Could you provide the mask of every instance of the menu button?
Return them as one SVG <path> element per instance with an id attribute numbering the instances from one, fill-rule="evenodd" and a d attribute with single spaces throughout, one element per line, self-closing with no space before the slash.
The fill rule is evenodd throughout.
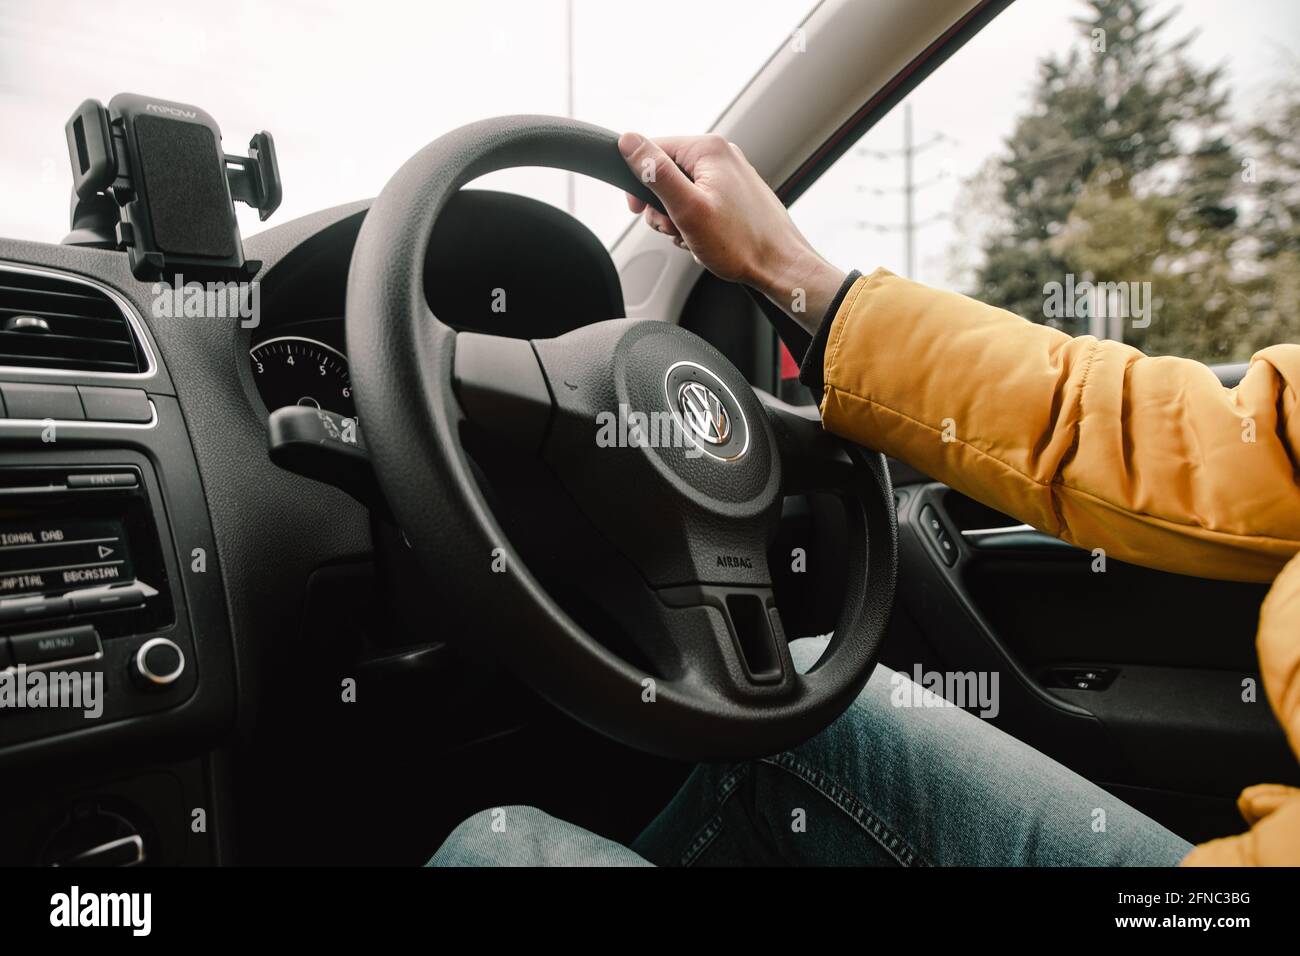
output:
<path id="1" fill-rule="evenodd" d="M 33 666 L 98 657 L 101 651 L 99 638 L 94 626 L 85 625 L 10 637 L 10 646 L 15 663 Z"/>

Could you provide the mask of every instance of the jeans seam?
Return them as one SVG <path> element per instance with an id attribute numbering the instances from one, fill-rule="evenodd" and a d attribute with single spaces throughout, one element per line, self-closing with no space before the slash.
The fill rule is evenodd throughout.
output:
<path id="1" fill-rule="evenodd" d="M 903 837 L 890 829 L 857 795 L 824 772 L 810 767 L 800 762 L 789 752 L 773 757 L 763 758 L 761 762 L 785 771 L 803 782 L 828 800 L 873 839 L 903 867 L 922 867 L 930 865 Z"/>
<path id="2" fill-rule="evenodd" d="M 711 844 L 722 830 L 722 816 L 720 810 L 708 821 L 682 855 L 680 861 L 681 867 L 691 867 Z"/>
<path id="3" fill-rule="evenodd" d="M 680 858 L 680 866 L 691 867 L 714 841 L 723 828 L 722 810 L 728 800 L 737 788 L 740 781 L 747 773 L 749 769 L 748 764 L 739 764 L 719 782 L 716 793 L 717 805 L 714 815 L 699 830 Z"/>

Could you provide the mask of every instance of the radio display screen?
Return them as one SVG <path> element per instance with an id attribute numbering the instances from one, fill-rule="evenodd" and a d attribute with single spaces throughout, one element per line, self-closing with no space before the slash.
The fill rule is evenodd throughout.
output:
<path id="1" fill-rule="evenodd" d="M 122 521 L 109 519 L 31 520 L 0 523 L 0 598 L 47 593 L 59 593 L 75 589 L 126 583 L 134 580 L 134 572 Z"/>

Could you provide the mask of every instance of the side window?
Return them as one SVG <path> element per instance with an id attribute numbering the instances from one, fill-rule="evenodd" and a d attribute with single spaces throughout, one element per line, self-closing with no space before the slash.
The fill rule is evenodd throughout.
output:
<path id="1" fill-rule="evenodd" d="M 1253 0 L 1235 5 L 1209 0 L 1184 0 L 1180 5 L 1145 0 L 1018 0 L 944 64 L 846 154 L 793 206 L 792 215 L 817 248 L 839 266 L 869 271 L 880 265 L 931 285 L 962 292 L 1066 332 L 1118 339 L 1152 354 L 1181 355 L 1212 364 L 1245 361 L 1260 347 L 1300 339 L 1300 62 L 1287 38 L 1300 35 L 1300 7 L 1291 0 Z"/>

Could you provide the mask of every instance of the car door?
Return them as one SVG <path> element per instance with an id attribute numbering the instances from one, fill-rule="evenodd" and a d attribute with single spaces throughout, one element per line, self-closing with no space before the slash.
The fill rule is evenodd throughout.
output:
<path id="1" fill-rule="evenodd" d="M 1138 0 L 1014 3 L 927 78 L 820 177 L 791 208 L 796 221 L 822 253 L 845 267 L 885 267 L 928 283 L 963 292 L 1067 332 L 1123 340 L 1148 353 L 1202 360 L 1231 388 L 1256 349 L 1300 338 L 1293 288 L 1300 273 L 1296 208 L 1300 170 L 1285 149 L 1300 109 L 1293 64 L 1269 53 L 1280 22 L 1296 23 L 1296 11 L 1263 1 L 1249 28 L 1224 29 L 1222 8 L 1196 3 L 1169 17 Z M 1300 784 L 1300 771 L 1263 694 L 1253 643 L 1265 586 L 1187 577 L 1145 569 L 1062 543 L 895 461 L 901 559 L 897 606 L 883 661 L 949 696 L 964 687 L 995 686 L 992 702 L 956 701 L 1101 784 L 1194 841 L 1241 830 L 1234 797 L 1246 785 L 1264 781 Z M 833 519 L 818 521 L 816 508 L 794 508 L 792 538 L 813 550 L 833 547 Z M 788 395 L 798 391 L 788 360 L 778 387 Z M 948 375 L 979 375 L 979 369 L 950 369 Z"/>

